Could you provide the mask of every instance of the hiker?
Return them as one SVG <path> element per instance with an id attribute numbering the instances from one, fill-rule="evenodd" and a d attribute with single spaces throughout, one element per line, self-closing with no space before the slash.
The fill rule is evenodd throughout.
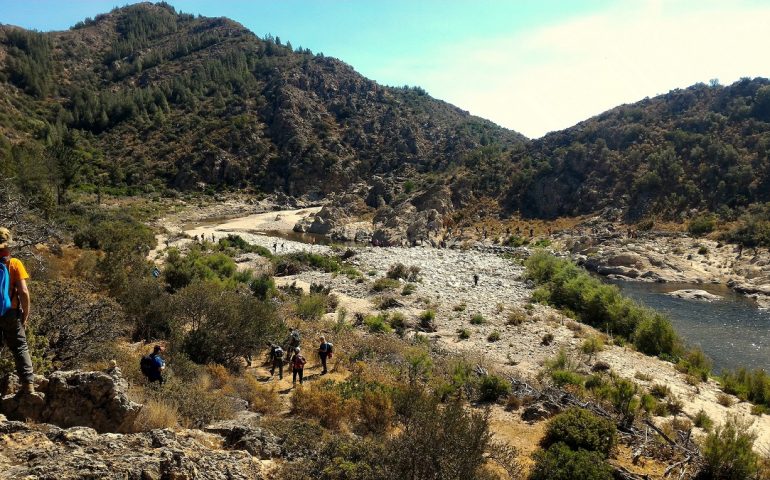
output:
<path id="1" fill-rule="evenodd" d="M 300 347 L 301 339 L 299 330 L 289 327 L 289 335 L 286 343 L 287 347 L 287 351 L 290 355 L 294 352 L 295 348 Z"/>
<path id="2" fill-rule="evenodd" d="M 529 232 L 529 236 L 531 239 L 534 235 L 534 229 L 532 228 L 530 228 Z"/>
<path id="3" fill-rule="evenodd" d="M 284 352 L 280 345 L 269 344 L 270 346 L 270 355 L 272 362 L 271 371 L 270 369 L 271 376 L 273 376 L 277 367 L 279 371 L 279 379 L 283 379 Z"/>
<path id="4" fill-rule="evenodd" d="M 140 360 L 140 368 L 145 377 L 148 379 L 149 383 L 158 382 L 160 386 L 165 382 L 162 373 L 165 368 L 165 361 L 160 355 L 164 350 L 161 345 L 155 345 L 152 353 L 145 356 Z"/>
<path id="5" fill-rule="evenodd" d="M 12 236 L 8 228 L 0 227 L 0 346 L 7 344 L 13 355 L 18 376 L 21 382 L 21 393 L 28 394 L 34 393 L 33 368 L 26 337 L 25 328 L 29 318 L 30 310 L 30 296 L 26 281 L 29 276 L 23 264 L 20 260 L 11 257 Z"/>
<path id="6" fill-rule="evenodd" d="M 473 275 L 474 287 L 478 286 L 479 279 L 479 275 L 475 273 Z"/>
<path id="7" fill-rule="evenodd" d="M 296 384 L 297 377 L 299 377 L 299 382 L 301 386 L 303 384 L 304 366 L 307 360 L 301 355 L 301 351 L 300 347 L 294 347 L 294 354 L 291 360 L 292 374 L 292 384 Z"/>
<path id="8" fill-rule="evenodd" d="M 274 253 L 277 253 L 277 243 L 274 243 L 273 245 Z"/>
<path id="9" fill-rule="evenodd" d="M 328 373 L 327 364 L 327 358 L 331 358 L 333 354 L 333 347 L 332 343 L 326 341 L 325 336 L 320 337 L 321 342 L 318 351 L 322 366 L 322 370 L 321 375 L 324 375 Z"/>
<path id="10" fill-rule="evenodd" d="M 212 238 L 212 243 L 215 243 L 215 235 L 213 232 L 211 236 Z"/>

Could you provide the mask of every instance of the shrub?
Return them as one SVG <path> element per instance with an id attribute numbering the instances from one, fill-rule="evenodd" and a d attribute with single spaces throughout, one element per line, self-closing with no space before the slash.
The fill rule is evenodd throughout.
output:
<path id="1" fill-rule="evenodd" d="M 534 457 L 535 464 L 528 480 L 613 480 L 612 470 L 600 453 L 583 450 L 574 451 L 562 443 L 556 443 L 545 451 L 535 452 Z"/>
<path id="2" fill-rule="evenodd" d="M 705 235 L 713 231 L 716 226 L 716 216 L 709 214 L 697 216 L 690 220 L 688 227 L 688 232 L 694 236 L 700 236 Z"/>
<path id="3" fill-rule="evenodd" d="M 255 297 L 261 300 L 267 300 L 276 295 L 276 287 L 274 279 L 270 275 L 264 274 L 256 278 L 253 278 L 249 286 Z"/>
<path id="4" fill-rule="evenodd" d="M 407 279 L 409 275 L 408 267 L 401 263 L 397 263 L 390 266 L 386 274 L 387 278 L 398 280 L 399 279 Z"/>
<path id="5" fill-rule="evenodd" d="M 337 429 L 346 418 L 350 410 L 349 408 L 350 402 L 345 401 L 339 393 L 329 384 L 317 385 L 315 384 L 311 387 L 301 386 L 294 391 L 291 401 L 292 409 L 292 413 L 307 418 L 313 418 L 318 419 L 322 426 L 332 429 Z"/>
<path id="6" fill-rule="evenodd" d="M 247 374 L 235 381 L 235 389 L 239 397 L 247 401 L 249 405 L 249 410 L 262 414 L 275 413 L 279 412 L 282 407 L 282 403 L 276 389 L 275 385 L 266 386 L 251 375 Z"/>
<path id="7" fill-rule="evenodd" d="M 541 339 L 541 345 L 545 346 L 549 346 L 553 341 L 554 339 L 554 335 L 550 333 L 546 333 Z"/>
<path id="8" fill-rule="evenodd" d="M 752 478 L 758 469 L 758 456 L 753 450 L 753 444 L 755 440 L 755 435 L 749 432 L 749 426 L 739 422 L 735 419 L 730 419 L 722 426 L 718 427 L 706 437 L 702 450 L 703 458 L 705 464 L 698 478 L 708 479 L 735 480 Z"/>
<path id="9" fill-rule="evenodd" d="M 598 361 L 592 366 L 591 370 L 598 373 L 602 372 L 606 372 L 610 370 L 610 366 L 607 362 L 603 361 Z"/>
<path id="10" fill-rule="evenodd" d="M 724 371 L 721 380 L 722 387 L 725 392 L 733 394 L 744 400 L 750 401 L 756 404 L 770 407 L 770 376 L 762 369 L 758 369 L 751 371 L 742 368 L 735 371 Z"/>
<path id="11" fill-rule="evenodd" d="M 669 320 L 660 314 L 654 313 L 641 321 L 636 328 L 633 336 L 634 344 L 640 352 L 650 355 L 674 355 L 678 340 L 677 336 Z"/>
<path id="12" fill-rule="evenodd" d="M 501 397 L 509 394 L 511 390 L 511 384 L 506 380 L 498 376 L 489 374 L 482 377 L 478 386 L 479 396 L 479 400 L 483 402 L 495 402 Z"/>
<path id="13" fill-rule="evenodd" d="M 392 329 L 388 322 L 388 315 L 384 313 L 375 316 L 373 315 L 367 315 L 364 319 L 364 324 L 368 329 L 372 333 L 391 333 Z"/>
<path id="14" fill-rule="evenodd" d="M 604 348 L 604 344 L 601 338 L 597 336 L 590 336 L 584 340 L 581 346 L 581 351 L 585 354 L 592 356 L 599 352 Z"/>
<path id="15" fill-rule="evenodd" d="M 403 335 L 404 331 L 406 330 L 408 326 L 405 315 L 400 312 L 396 312 L 392 314 L 389 322 L 391 326 L 399 335 Z"/>
<path id="16" fill-rule="evenodd" d="M 703 246 L 700 246 L 698 249 L 697 253 L 700 255 L 708 255 L 709 251 L 707 247 Z"/>
<path id="17" fill-rule="evenodd" d="M 375 281 L 372 287 L 372 291 L 377 292 L 381 292 L 387 290 L 394 290 L 400 286 L 400 281 L 384 277 Z"/>
<path id="18" fill-rule="evenodd" d="M 187 428 L 200 428 L 215 421 L 232 417 L 233 413 L 233 407 L 230 401 L 220 393 L 210 391 L 205 381 L 200 376 L 197 380 L 189 381 L 183 381 L 178 378 L 170 378 L 162 388 L 151 388 L 145 390 L 149 399 L 172 406 L 177 410 L 180 425 Z"/>
<path id="19" fill-rule="evenodd" d="M 423 330 L 428 331 L 435 331 L 435 327 L 434 323 L 435 319 L 435 310 L 429 309 L 421 313 L 419 317 L 420 326 Z"/>
<path id="20" fill-rule="evenodd" d="M 496 342 L 500 340 L 501 336 L 499 331 L 495 330 L 488 335 L 487 340 L 489 342 Z"/>
<path id="21" fill-rule="evenodd" d="M 599 452 L 604 458 L 608 457 L 616 442 L 616 427 L 612 421 L 597 416 L 587 410 L 578 408 L 571 408 L 549 420 L 546 432 L 541 444 L 545 449 L 560 442 L 574 450 L 582 449 Z"/>
<path id="22" fill-rule="evenodd" d="M 733 404 L 733 400 L 731 396 L 727 394 L 721 393 L 720 392 L 717 396 L 717 402 L 721 405 L 728 408 L 732 406 Z"/>
<path id="23" fill-rule="evenodd" d="M 706 431 L 710 431 L 713 426 L 713 421 L 704 410 L 701 409 L 695 416 L 693 419 L 693 424 L 697 427 L 702 429 Z"/>
<path id="24" fill-rule="evenodd" d="M 384 295 L 376 298 L 374 302 L 376 306 L 379 310 L 386 310 L 403 306 L 395 297 L 388 295 Z"/>
<path id="25" fill-rule="evenodd" d="M 462 304 L 458 304 L 453 307 L 453 311 L 458 312 L 460 312 L 465 311 L 466 307 L 466 304 L 464 303 L 460 303 Z"/>
<path id="26" fill-rule="evenodd" d="M 326 313 L 327 299 L 327 295 L 315 294 L 311 294 L 309 295 L 304 295 L 297 299 L 296 305 L 295 307 L 297 316 L 304 320 L 310 321 L 319 319 Z"/>
<path id="27" fill-rule="evenodd" d="M 584 383 L 583 377 L 577 373 L 565 370 L 553 370 L 550 374 L 551 378 L 556 386 L 561 387 L 568 385 L 573 385 L 582 387 Z"/>
<path id="28" fill-rule="evenodd" d="M 517 326 L 523 324 L 526 320 L 528 316 L 524 310 L 519 309 L 515 309 L 510 311 L 508 315 L 507 322 L 508 325 Z"/>
<path id="29" fill-rule="evenodd" d="M 458 337 L 462 340 L 464 340 L 470 338 L 471 334 L 469 330 L 464 328 L 458 330 Z"/>
<path id="30" fill-rule="evenodd" d="M 385 433 L 392 423 L 395 415 L 392 399 L 388 394 L 382 391 L 372 390 L 367 390 L 362 395 L 359 404 L 359 414 L 361 418 L 361 424 L 372 433 Z"/>
<path id="31" fill-rule="evenodd" d="M 471 318 L 470 323 L 473 325 L 480 325 L 485 323 L 485 318 L 479 313 L 475 313 Z"/>
<path id="32" fill-rule="evenodd" d="M 401 292 L 402 297 L 403 296 L 408 296 L 412 294 L 416 291 L 416 285 L 412 283 L 407 283 L 403 288 Z"/>
<path id="33" fill-rule="evenodd" d="M 669 387 L 665 385 L 661 384 L 655 384 L 650 387 L 650 394 L 659 399 L 663 399 L 671 395 L 671 391 Z"/>

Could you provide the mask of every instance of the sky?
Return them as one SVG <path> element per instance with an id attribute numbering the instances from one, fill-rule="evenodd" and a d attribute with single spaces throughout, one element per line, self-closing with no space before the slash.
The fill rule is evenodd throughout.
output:
<path id="1" fill-rule="evenodd" d="M 433 96 L 533 138 L 568 127 L 611 108 L 716 78 L 725 86 L 743 77 L 770 76 L 770 0 L 303 0 L 169 0 L 180 11 L 208 16 L 225 16 L 238 21 L 258 35 L 271 34 L 286 42 L 342 59 L 364 75 L 382 84 L 420 86 Z M 66 29 L 78 21 L 124 4 L 113 0 L 0 0 L 0 22 L 43 31 Z"/>

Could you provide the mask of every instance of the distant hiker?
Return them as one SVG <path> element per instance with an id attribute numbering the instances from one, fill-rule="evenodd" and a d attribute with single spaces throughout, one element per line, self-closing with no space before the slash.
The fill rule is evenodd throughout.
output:
<path id="1" fill-rule="evenodd" d="M 273 245 L 274 253 L 277 253 L 277 243 L 274 243 Z"/>
<path id="2" fill-rule="evenodd" d="M 534 229 L 532 228 L 530 228 L 529 233 L 530 238 L 532 238 L 534 235 Z"/>
<path id="3" fill-rule="evenodd" d="M 292 383 L 296 384 L 297 377 L 299 377 L 299 382 L 301 386 L 303 383 L 304 369 L 305 362 L 306 364 L 306 359 L 301 355 L 301 351 L 300 347 L 294 347 L 294 354 L 291 360 L 292 374 Z"/>
<path id="4" fill-rule="evenodd" d="M 154 266 L 152 270 L 152 274 L 153 278 L 157 278 L 159 277 L 161 272 L 157 266 Z"/>
<path id="5" fill-rule="evenodd" d="M 742 255 L 743 249 L 743 244 L 739 244 L 738 258 L 739 257 L 743 256 Z"/>
<path id="6" fill-rule="evenodd" d="M 327 364 L 327 359 L 332 357 L 333 353 L 333 347 L 332 343 L 326 341 L 325 336 L 320 337 L 321 342 L 318 351 L 322 366 L 322 370 L 321 375 L 324 375 L 328 373 Z"/>
<path id="7" fill-rule="evenodd" d="M 8 228 L 0 227 L 0 347 L 7 344 L 14 358 L 17 374 L 21 382 L 21 393 L 34 394 L 33 373 L 33 368 L 26 337 L 25 326 L 28 322 L 30 311 L 30 296 L 26 281 L 29 276 L 23 264 L 20 260 L 11 257 L 12 236 Z"/>
<path id="8" fill-rule="evenodd" d="M 162 373 L 165 368 L 165 362 L 160 354 L 164 351 L 163 347 L 159 345 L 155 345 L 152 353 L 141 358 L 140 363 L 140 369 L 143 375 L 147 378 L 150 383 L 157 381 L 161 386 L 164 382 Z"/>
<path id="9" fill-rule="evenodd" d="M 475 273 L 473 275 L 474 287 L 478 286 L 479 279 L 479 275 Z"/>
<path id="10" fill-rule="evenodd" d="M 212 243 L 216 242 L 215 241 L 215 235 L 213 232 L 211 236 L 212 238 Z"/>
<path id="11" fill-rule="evenodd" d="M 295 348 L 300 347 L 301 341 L 301 336 L 299 330 L 293 328 L 289 328 L 289 335 L 286 342 L 287 347 L 287 351 L 288 351 L 290 355 L 294 352 Z"/>
<path id="12" fill-rule="evenodd" d="M 169 240 L 167 237 L 164 241 L 166 248 L 169 248 Z"/>
<path id="13" fill-rule="evenodd" d="M 285 245 L 282 241 L 281 246 L 282 251 L 284 251 Z"/>
<path id="14" fill-rule="evenodd" d="M 283 379 L 284 352 L 280 345 L 276 345 L 270 344 L 270 355 L 272 362 L 271 371 L 270 369 L 271 376 L 273 376 L 277 367 L 279 371 L 279 379 Z"/>

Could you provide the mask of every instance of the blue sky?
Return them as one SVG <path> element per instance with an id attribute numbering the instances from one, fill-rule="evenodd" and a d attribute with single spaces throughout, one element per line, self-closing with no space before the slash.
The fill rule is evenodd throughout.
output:
<path id="1" fill-rule="evenodd" d="M 177 10 L 208 16 L 224 16 L 235 19 L 260 36 L 270 33 L 299 46 L 343 59 L 367 77 L 388 85 L 419 85 L 434 96 L 532 137 L 566 127 L 612 107 L 715 78 L 727 84 L 743 76 L 770 76 L 770 1 L 655 0 L 614 1 L 602 0 L 545 1 L 461 0 L 357 0 L 224 0 L 216 2 L 199 0 L 171 0 Z M 48 0 L 0 0 L 0 22 L 41 30 L 61 30 L 122 3 L 99 0 L 58 1 Z"/>

